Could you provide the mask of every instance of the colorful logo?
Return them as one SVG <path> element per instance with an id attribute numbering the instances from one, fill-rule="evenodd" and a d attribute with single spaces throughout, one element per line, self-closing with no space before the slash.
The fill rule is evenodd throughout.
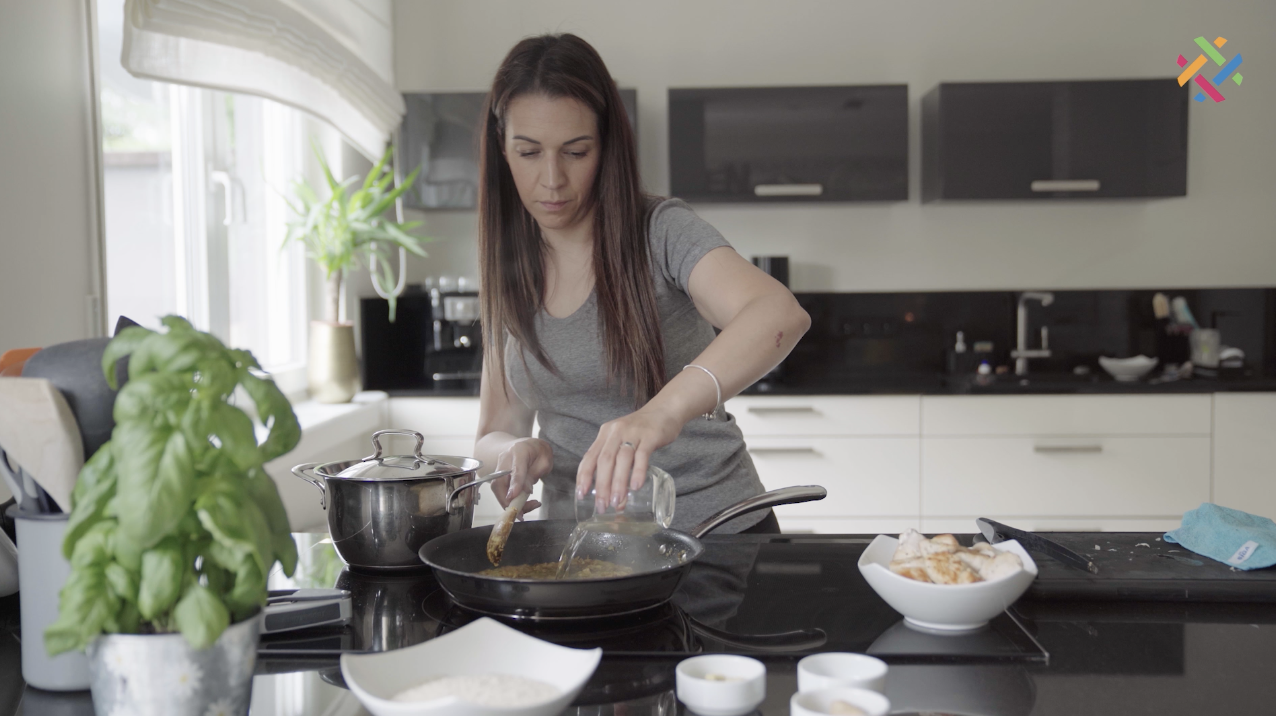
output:
<path id="1" fill-rule="evenodd" d="M 1212 82 L 1201 75 L 1195 75 L 1195 82 L 1203 89 L 1194 96 L 1194 101 L 1203 102 L 1206 94 L 1216 102 L 1223 102 L 1225 98 L 1216 87 L 1230 76 L 1238 87 L 1242 81 L 1242 74 L 1234 71 L 1243 63 L 1240 53 L 1229 61 L 1215 48 L 1221 48 L 1228 40 L 1218 36 L 1212 44 L 1203 37 L 1196 37 L 1195 42 L 1204 53 L 1190 63 L 1180 54 L 1177 59 L 1177 66 L 1185 68 L 1178 78 L 1179 85 L 1184 86 L 1206 63 L 1207 57 L 1222 67 L 1214 76 Z"/>

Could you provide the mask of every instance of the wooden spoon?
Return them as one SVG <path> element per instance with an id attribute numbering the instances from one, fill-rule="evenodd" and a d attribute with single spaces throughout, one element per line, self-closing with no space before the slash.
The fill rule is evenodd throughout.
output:
<path id="1" fill-rule="evenodd" d="M 524 506 L 530 494 L 525 491 L 513 499 L 498 522 L 493 527 L 486 549 L 487 556 L 492 565 L 499 566 L 502 559 L 506 544 L 514 523 L 521 514 Z"/>

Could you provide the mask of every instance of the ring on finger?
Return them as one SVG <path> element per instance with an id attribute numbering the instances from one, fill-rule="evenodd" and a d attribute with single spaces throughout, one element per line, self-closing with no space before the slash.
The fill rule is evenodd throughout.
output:
<path id="1" fill-rule="evenodd" d="M 624 447 L 635 448 L 635 446 L 632 442 L 626 441 L 621 443 L 621 447 Z"/>

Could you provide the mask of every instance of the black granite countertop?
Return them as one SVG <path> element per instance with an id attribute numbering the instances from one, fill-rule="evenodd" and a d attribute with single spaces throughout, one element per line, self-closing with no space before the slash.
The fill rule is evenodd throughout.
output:
<path id="1" fill-rule="evenodd" d="M 1276 378 L 1250 375 L 1227 378 L 1195 377 L 1177 380 L 1147 379 L 1123 383 L 1104 375 L 1082 375 L 1037 373 L 1022 377 L 1007 374 L 987 376 L 916 373 L 869 377 L 820 375 L 808 378 L 788 376 L 780 380 L 762 380 L 745 390 L 742 395 L 932 395 L 1140 394 L 1204 394 L 1220 392 L 1276 392 Z M 387 391 L 391 397 L 462 397 L 479 395 L 476 384 L 464 387 L 405 389 Z"/>
<path id="2" fill-rule="evenodd" d="M 1053 716 L 1150 714 L 1270 714 L 1276 695 L 1270 667 L 1276 663 L 1276 605 L 1050 601 L 1021 600 L 1002 618 L 1016 630 L 1022 629 L 1033 654 L 1020 658 L 885 659 L 890 663 L 887 692 L 896 714 L 931 713 L 986 714 L 992 716 Z M 897 624 L 875 638 L 872 625 L 894 614 L 860 580 L 852 559 L 868 540 L 863 535 L 782 536 L 770 537 L 709 537 L 708 549 L 762 542 L 746 582 L 749 596 L 725 624 L 727 630 L 767 622 L 779 629 L 814 620 L 824 622 L 830 637 L 868 635 L 879 655 L 882 641 L 904 625 Z M 335 658 L 293 660 L 264 659 L 254 683 L 252 716 L 298 716 L 366 713 L 342 683 Z M 591 699 L 564 712 L 572 715 L 689 713 L 675 699 L 673 669 L 682 656 L 659 657 L 610 652 L 586 689 Z M 0 714 L 92 714 L 91 702 L 84 693 L 62 695 L 25 688 L 20 677 L 17 597 L 0 598 Z M 796 656 L 754 654 L 768 666 L 767 697 L 755 714 L 784 716 L 796 686 Z M 775 562 L 786 551 L 801 550 L 808 560 L 825 565 L 821 577 L 794 568 L 804 562 Z M 996 641 L 997 627 L 981 640 Z M 413 595 L 408 612 L 422 606 Z M 910 640 L 944 638 L 913 634 Z M 330 570 L 320 563 L 320 572 L 331 578 Z M 396 628 L 411 628 L 412 619 Z"/>

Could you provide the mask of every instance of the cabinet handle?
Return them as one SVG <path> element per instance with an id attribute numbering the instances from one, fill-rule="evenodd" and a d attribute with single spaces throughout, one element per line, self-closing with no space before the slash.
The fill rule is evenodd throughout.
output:
<path id="1" fill-rule="evenodd" d="M 823 194 L 823 185 L 818 183 L 811 184 L 763 184 L 755 185 L 754 190 L 755 195 L 761 197 L 790 196 L 818 196 Z"/>
<path id="2" fill-rule="evenodd" d="M 751 406 L 746 410 L 750 413 L 758 415 L 779 414 L 798 414 L 817 413 L 816 409 L 811 406 Z"/>
<path id="3" fill-rule="evenodd" d="M 807 446 L 800 446 L 796 447 L 751 447 L 747 448 L 750 453 L 761 454 L 803 454 L 818 455 L 819 453 L 815 448 Z"/>
<path id="4" fill-rule="evenodd" d="M 1032 180 L 1030 187 L 1033 192 L 1045 192 L 1098 191 L 1101 185 L 1099 180 Z"/>
<path id="5" fill-rule="evenodd" d="M 1099 453 L 1103 452 L 1103 445 L 1097 444 L 1074 444 L 1054 445 L 1042 444 L 1034 445 L 1034 453 Z"/>

